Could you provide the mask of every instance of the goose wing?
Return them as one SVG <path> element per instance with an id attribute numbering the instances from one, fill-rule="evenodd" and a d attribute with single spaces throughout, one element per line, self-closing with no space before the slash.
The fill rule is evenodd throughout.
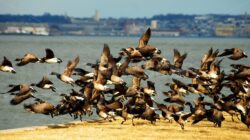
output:
<path id="1" fill-rule="evenodd" d="M 2 61 L 2 65 L 5 66 L 7 66 L 12 67 L 12 63 L 7 59 L 8 58 L 4 56 L 4 60 Z"/>
<path id="2" fill-rule="evenodd" d="M 71 76 L 72 73 L 75 67 L 76 67 L 80 60 L 79 56 L 78 56 L 73 60 L 75 61 L 69 61 L 65 69 L 64 70 L 63 74 L 69 76 Z"/>
<path id="3" fill-rule="evenodd" d="M 138 48 L 141 48 L 147 45 L 149 40 L 151 36 L 151 30 L 149 27 L 145 33 L 144 31 L 144 33 L 139 40 L 139 44 Z"/>
<path id="4" fill-rule="evenodd" d="M 52 50 L 48 48 L 45 49 L 46 53 L 46 58 L 48 59 L 56 57 L 54 55 L 54 54 Z"/>

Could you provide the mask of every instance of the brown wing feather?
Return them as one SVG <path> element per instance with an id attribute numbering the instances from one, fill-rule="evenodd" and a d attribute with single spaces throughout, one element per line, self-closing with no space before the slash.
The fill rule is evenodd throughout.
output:
<path id="1" fill-rule="evenodd" d="M 73 62 L 69 61 L 65 69 L 64 70 L 63 74 L 68 76 L 72 76 L 71 75 L 74 69 L 77 65 L 79 62 L 80 60 L 78 55 Z"/>
<path id="2" fill-rule="evenodd" d="M 149 27 L 146 32 L 143 34 L 139 40 L 139 45 L 138 46 L 139 48 L 143 47 L 147 45 L 149 40 L 151 36 L 151 30 Z"/>

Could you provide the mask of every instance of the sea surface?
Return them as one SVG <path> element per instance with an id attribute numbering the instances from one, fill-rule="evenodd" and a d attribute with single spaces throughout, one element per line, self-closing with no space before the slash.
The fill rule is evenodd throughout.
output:
<path id="1" fill-rule="evenodd" d="M 12 84 L 29 83 L 35 83 L 41 80 L 43 75 L 47 75 L 51 81 L 55 84 L 56 89 L 56 93 L 54 93 L 49 90 L 44 90 L 36 88 L 38 92 L 34 95 L 55 105 L 59 103 L 61 93 L 69 93 L 72 88 L 79 91 L 79 87 L 68 85 L 60 81 L 55 76 L 49 75 L 53 71 L 62 73 L 68 61 L 73 59 L 77 56 L 80 56 L 80 62 L 77 67 L 83 68 L 87 70 L 92 70 L 85 64 L 89 62 L 94 63 L 100 56 L 104 42 L 108 44 L 111 50 L 112 55 L 116 57 L 121 49 L 132 46 L 137 47 L 139 37 L 86 37 L 64 36 L 0 36 L 0 61 L 2 61 L 4 56 L 11 60 L 17 73 L 15 74 L 0 72 L 0 93 L 4 93 L 10 89 L 7 85 Z M 215 50 L 218 49 L 222 51 L 226 48 L 238 47 L 246 51 L 249 57 L 238 61 L 234 61 L 224 58 L 220 67 L 227 72 L 231 69 L 229 65 L 233 63 L 240 63 L 250 65 L 250 39 L 232 38 L 156 38 L 152 36 L 148 44 L 158 47 L 161 51 L 163 56 L 172 62 L 173 62 L 173 49 L 176 48 L 182 53 L 187 52 L 188 55 L 183 65 L 183 69 L 193 67 L 198 68 L 202 57 L 211 47 Z M 73 118 L 68 115 L 59 116 L 54 118 L 40 114 L 33 114 L 28 112 L 23 109 L 23 104 L 33 103 L 33 99 L 29 99 L 18 105 L 13 106 L 9 103 L 13 96 L 8 94 L 0 94 L 0 130 L 49 124 L 65 123 L 73 120 Z M 54 51 L 55 55 L 63 60 L 62 64 L 41 64 L 39 63 L 31 64 L 21 67 L 17 67 L 14 60 L 21 57 L 28 52 L 36 54 L 40 58 L 45 57 L 45 48 L 49 48 Z M 186 83 L 191 83 L 190 79 L 180 77 L 174 75 L 170 76 L 166 75 L 162 75 L 155 72 L 146 71 L 151 81 L 155 82 L 156 89 L 158 94 L 154 97 L 157 101 L 162 103 L 164 98 L 165 98 L 161 91 L 166 91 L 170 89 L 163 84 L 172 81 L 172 78 L 176 78 Z M 125 81 L 130 85 L 131 77 L 129 76 L 124 76 Z M 97 119 L 96 115 L 89 117 L 84 117 L 84 119 Z M 191 101 L 196 97 L 192 95 L 185 98 Z M 223 94 L 230 94 L 229 90 L 223 88 Z M 146 81 L 142 81 L 142 86 L 145 85 Z M 73 79 L 77 79 L 78 77 L 73 76 Z"/>

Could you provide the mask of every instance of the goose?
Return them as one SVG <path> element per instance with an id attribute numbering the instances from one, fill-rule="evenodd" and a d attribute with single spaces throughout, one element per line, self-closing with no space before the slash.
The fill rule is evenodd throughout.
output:
<path id="1" fill-rule="evenodd" d="M 163 100 L 166 102 L 175 103 L 182 105 L 186 104 L 185 103 L 185 101 L 183 97 L 184 96 L 182 96 L 178 94 L 171 96 Z"/>
<path id="2" fill-rule="evenodd" d="M 218 55 L 219 51 L 218 49 L 214 51 L 213 52 L 213 48 L 210 48 L 208 52 L 204 54 L 201 60 L 200 71 L 208 71 L 212 62 L 214 62 L 216 58 Z"/>
<path id="3" fill-rule="evenodd" d="M 15 75 L 16 72 L 12 65 L 12 64 L 4 55 L 4 60 L 2 62 L 0 66 L 0 71 L 14 73 Z"/>
<path id="4" fill-rule="evenodd" d="M 112 73 L 110 77 L 110 81 L 114 84 L 123 84 L 121 85 L 125 84 L 126 86 L 126 83 L 121 77 L 123 74 L 126 68 L 127 68 L 130 61 L 130 59 L 129 58 L 124 61 L 122 65 L 121 63 L 120 66 L 117 66 L 117 64 L 115 60 L 111 54 L 109 62 L 112 68 Z"/>
<path id="5" fill-rule="evenodd" d="M 222 113 L 222 112 L 215 108 L 213 108 L 209 110 L 206 110 L 206 117 L 208 120 L 209 121 L 213 122 L 215 127 L 218 126 L 216 127 L 221 127 L 222 120 L 223 122 L 225 119 Z"/>
<path id="6" fill-rule="evenodd" d="M 138 94 L 140 89 L 141 80 L 142 79 L 135 76 L 132 77 L 132 82 L 131 86 L 128 87 L 125 94 L 126 97 L 132 97 Z"/>
<path id="7" fill-rule="evenodd" d="M 92 78 L 94 77 L 94 73 L 92 72 L 87 71 L 81 68 L 76 68 L 73 70 L 76 72 L 71 75 L 75 75 L 84 76 Z"/>
<path id="8" fill-rule="evenodd" d="M 80 77 L 80 79 L 76 80 L 75 83 L 79 86 L 83 87 L 89 83 L 92 83 L 93 81 L 94 76 L 94 72 L 90 72 L 85 70 L 81 68 L 75 68 L 74 71 L 76 72 L 71 75 L 79 75 Z"/>
<path id="9" fill-rule="evenodd" d="M 151 124 L 155 124 L 157 119 L 160 120 L 160 118 L 159 114 L 156 113 L 154 108 L 151 107 L 147 104 L 144 105 L 146 106 L 144 112 L 141 114 L 139 114 L 139 117 L 143 119 L 147 120 L 151 122 Z"/>
<path id="10" fill-rule="evenodd" d="M 134 120 L 134 115 L 129 113 L 128 114 L 128 110 L 126 106 L 123 106 L 122 111 L 117 111 L 117 115 L 121 116 L 123 120 L 122 120 L 121 124 L 125 124 L 123 123 L 126 122 L 127 119 L 131 119 L 133 127 L 134 125 L 135 127 Z"/>
<path id="11" fill-rule="evenodd" d="M 174 49 L 174 56 L 173 61 L 174 59 L 174 64 L 175 68 L 180 69 L 182 68 L 183 62 L 186 58 L 187 57 L 187 53 L 184 53 L 182 56 L 180 53 L 177 49 Z"/>
<path id="12" fill-rule="evenodd" d="M 98 68 L 98 72 L 100 72 L 103 76 L 108 77 L 110 77 L 110 76 L 112 72 L 112 68 L 113 68 L 110 62 L 111 56 L 110 50 L 108 44 L 104 44 L 103 50 L 100 57 L 100 62 Z M 111 78 L 107 78 L 109 79 Z"/>
<path id="13" fill-rule="evenodd" d="M 178 112 L 183 111 L 183 106 L 182 108 L 178 108 L 181 106 L 168 105 L 170 106 L 158 103 L 155 101 L 154 102 L 159 110 L 161 111 L 162 115 L 164 118 L 165 119 L 166 119 L 170 122 L 172 122 L 173 118 L 171 115 L 174 113 L 172 112 Z"/>
<path id="14" fill-rule="evenodd" d="M 139 78 L 142 78 L 144 80 L 148 79 L 148 75 L 143 71 L 145 70 L 138 66 L 130 66 L 126 68 L 126 70 L 125 74 L 129 74 L 135 76 Z"/>
<path id="15" fill-rule="evenodd" d="M 46 53 L 46 56 L 42 58 L 41 58 L 39 62 L 44 63 L 52 64 L 55 63 L 60 63 L 63 61 L 59 58 L 56 58 L 53 51 L 51 49 L 47 48 L 45 49 Z"/>
<path id="16" fill-rule="evenodd" d="M 132 62 L 136 63 L 139 62 L 146 60 L 145 58 L 138 49 L 131 47 L 127 47 L 129 48 L 122 48 L 120 52 L 120 53 L 123 57 L 125 55 L 131 58 Z"/>
<path id="17" fill-rule="evenodd" d="M 103 76 L 99 70 L 96 77 L 95 75 L 93 82 L 94 88 L 95 89 L 99 91 L 107 91 L 111 89 L 106 85 L 107 81 L 105 77 L 106 76 Z"/>
<path id="18" fill-rule="evenodd" d="M 217 56 L 220 57 L 231 55 L 232 56 L 228 57 L 229 59 L 234 60 L 238 60 L 245 57 L 246 59 L 248 57 L 244 51 L 242 49 L 238 48 L 232 48 L 228 49 L 224 49 L 224 51 L 220 54 Z"/>
<path id="19" fill-rule="evenodd" d="M 237 107 L 234 101 L 233 100 L 235 99 L 235 95 L 231 94 L 225 97 L 221 98 L 217 97 L 219 96 L 214 96 L 214 104 L 215 108 L 221 111 L 225 111 L 226 112 L 230 115 L 231 115 L 231 120 L 234 121 L 234 116 L 236 116 L 239 120 L 238 115 L 239 115 L 237 111 Z"/>
<path id="20" fill-rule="evenodd" d="M 176 122 L 180 125 L 182 130 L 184 130 L 184 126 L 187 121 L 188 118 L 192 116 L 192 112 L 185 114 L 180 113 L 182 114 L 176 114 L 176 113 L 171 115 Z"/>
<path id="21" fill-rule="evenodd" d="M 141 54 L 146 58 L 153 58 L 151 57 L 155 54 L 161 54 L 161 51 L 157 48 L 153 46 L 148 45 L 148 42 L 151 36 L 151 30 L 149 27 L 143 34 L 139 40 L 139 43 L 137 48 L 135 49 L 138 49 Z"/>
<path id="22" fill-rule="evenodd" d="M 20 62 L 15 65 L 19 66 L 23 66 L 29 63 L 35 63 L 40 61 L 40 59 L 35 55 L 31 53 L 27 53 L 21 58 L 16 58 L 15 61 L 19 61 Z"/>
<path id="23" fill-rule="evenodd" d="M 181 95 L 183 95 L 187 93 L 188 87 L 187 85 L 180 81 L 174 78 L 172 78 L 173 83 L 167 83 L 164 85 L 171 87 L 169 88 Z"/>
<path id="24" fill-rule="evenodd" d="M 51 72 L 51 75 L 56 75 L 57 78 L 66 83 L 69 84 L 73 85 L 75 83 L 73 79 L 71 77 L 72 73 L 74 69 L 77 65 L 79 62 L 80 60 L 78 55 L 73 61 L 69 61 L 65 69 L 64 68 L 64 72 L 61 74 L 55 72 Z"/>
<path id="25" fill-rule="evenodd" d="M 46 102 L 41 100 L 39 101 L 38 101 L 34 103 L 28 104 L 24 104 L 24 109 L 30 112 L 35 113 L 43 114 L 47 115 L 51 114 L 52 119 L 53 117 L 53 113 L 55 109 L 54 105 L 48 102 Z"/>
<path id="26" fill-rule="evenodd" d="M 147 60 L 141 67 L 144 69 L 155 71 L 158 71 L 160 69 L 161 63 L 163 58 L 162 57 L 158 55 L 154 55 L 151 59 Z"/>
<path id="27" fill-rule="evenodd" d="M 97 115 L 105 120 L 107 120 L 111 122 L 113 120 L 115 120 L 114 116 L 108 113 L 111 111 L 108 107 L 106 107 L 104 103 L 105 103 L 105 98 L 102 96 L 100 96 L 100 98 L 97 103 L 96 107 L 96 111 Z"/>
<path id="28" fill-rule="evenodd" d="M 245 124 L 249 130 L 250 126 L 250 110 L 248 106 L 247 112 L 245 114 L 240 110 L 237 111 L 240 113 L 241 117 L 241 122 Z"/>
<path id="29" fill-rule="evenodd" d="M 35 91 L 30 85 L 26 84 L 19 84 L 21 85 L 17 85 L 12 89 L 15 89 L 11 91 L 15 91 L 19 90 L 19 93 L 16 94 L 14 98 L 11 99 L 10 104 L 13 105 L 17 105 L 24 101 L 25 100 L 31 97 L 35 98 L 37 97 L 34 97 L 32 92 L 36 92 Z"/>
<path id="30" fill-rule="evenodd" d="M 151 96 L 155 96 L 156 94 L 155 87 L 155 83 L 151 81 L 147 81 L 147 86 L 143 88 L 143 91 L 146 95 L 147 94 Z"/>
<path id="31" fill-rule="evenodd" d="M 165 75 L 171 75 L 173 72 L 173 66 L 170 62 L 170 61 L 165 58 L 163 58 L 160 63 L 158 72 Z"/>
<path id="32" fill-rule="evenodd" d="M 52 85 L 54 84 L 49 80 L 47 76 L 43 76 L 42 80 L 37 83 L 32 83 L 31 86 L 36 86 L 43 89 L 51 89 L 54 93 L 56 88 Z"/>

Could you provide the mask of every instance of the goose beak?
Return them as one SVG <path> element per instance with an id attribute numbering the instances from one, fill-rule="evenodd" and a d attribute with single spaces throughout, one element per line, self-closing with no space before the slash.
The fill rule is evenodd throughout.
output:
<path id="1" fill-rule="evenodd" d="M 16 74 L 16 71 L 14 70 L 12 70 L 11 73 Z"/>
<path id="2" fill-rule="evenodd" d="M 248 57 L 245 52 L 243 53 L 244 57 L 248 58 L 246 57 Z"/>
<path id="3" fill-rule="evenodd" d="M 32 93 L 33 92 L 34 93 L 38 91 L 36 90 L 32 87 L 30 87 Z"/>

